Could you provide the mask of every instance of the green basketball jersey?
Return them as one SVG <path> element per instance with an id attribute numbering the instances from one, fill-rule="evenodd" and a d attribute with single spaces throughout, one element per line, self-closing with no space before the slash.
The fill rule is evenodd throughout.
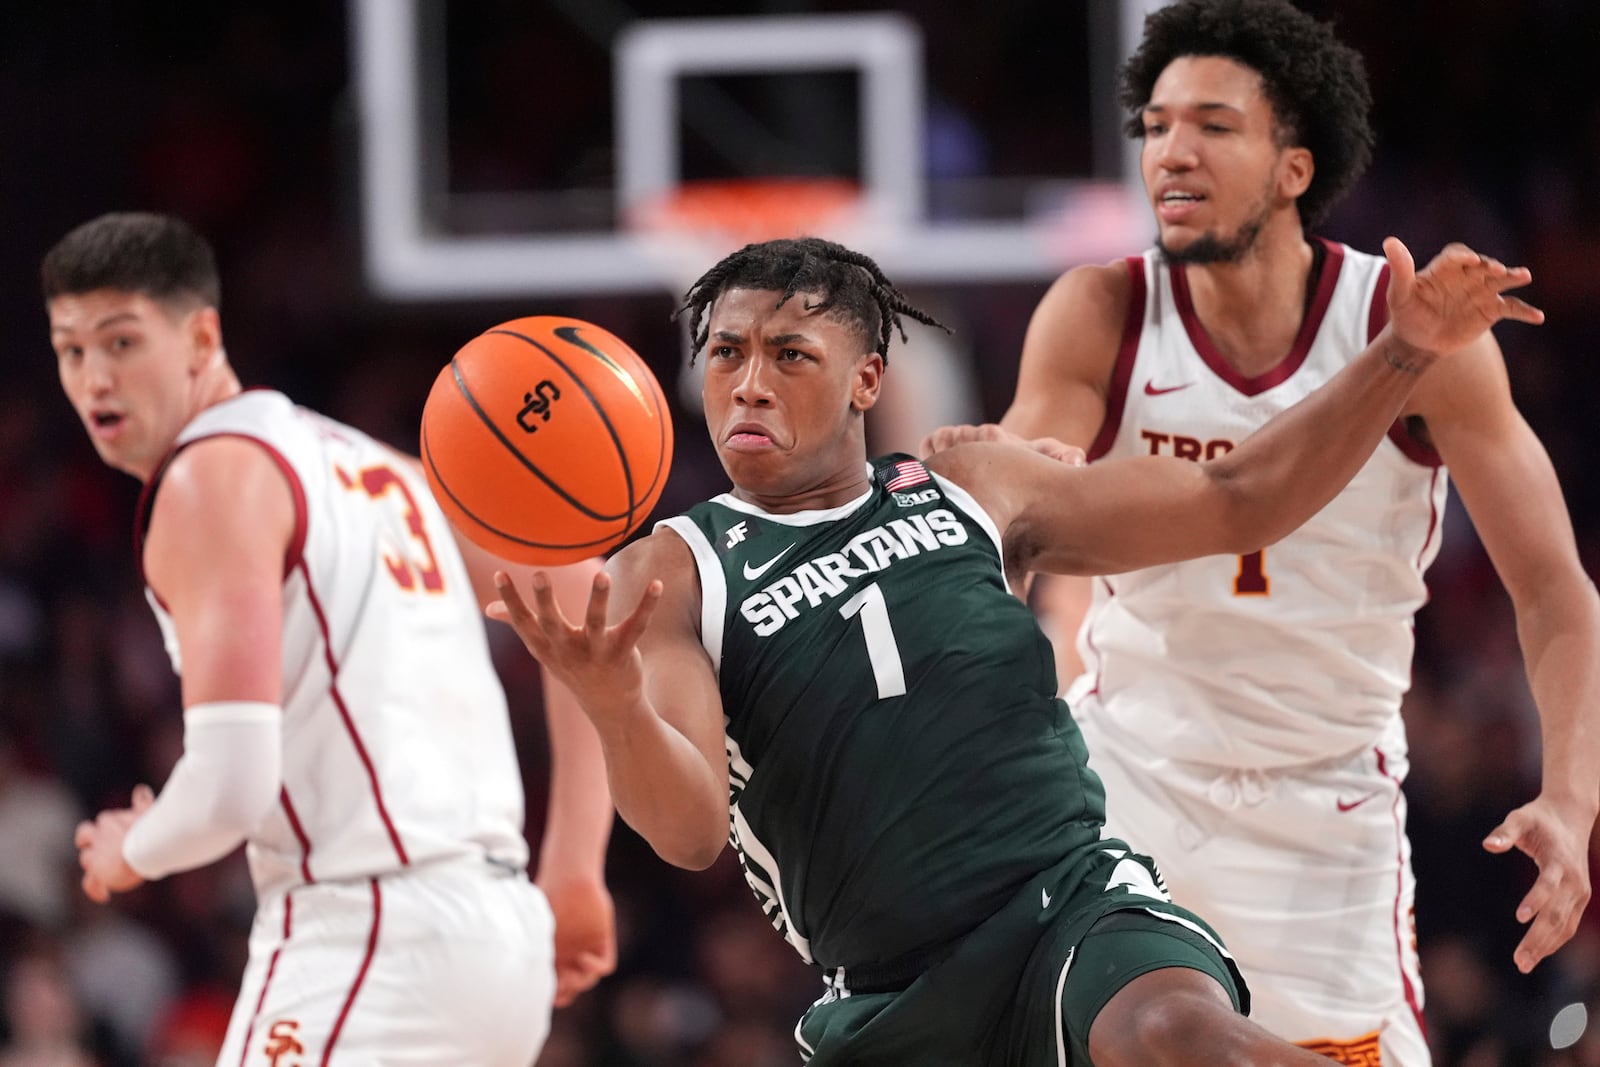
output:
<path id="1" fill-rule="evenodd" d="M 731 838 L 753 890 L 775 925 L 806 959 L 827 968 L 885 965 L 938 954 L 999 909 L 1030 877 L 1100 838 L 1104 793 L 1057 687 L 1052 650 L 1029 609 L 1007 590 L 997 528 L 967 492 L 907 456 L 889 456 L 872 465 L 872 488 L 859 499 L 833 509 L 776 515 L 725 494 L 663 523 L 685 539 L 696 558 L 702 593 L 701 637 L 717 673 L 725 712 L 732 809 Z"/>

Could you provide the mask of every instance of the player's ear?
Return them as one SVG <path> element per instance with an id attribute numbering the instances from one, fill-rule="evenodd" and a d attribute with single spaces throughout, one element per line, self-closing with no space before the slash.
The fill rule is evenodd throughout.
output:
<path id="1" fill-rule="evenodd" d="M 860 358 L 855 369 L 851 393 L 851 410 L 863 412 L 875 406 L 881 387 L 885 366 L 883 356 L 875 351 L 870 351 Z"/>
<path id="2" fill-rule="evenodd" d="M 1314 177 L 1315 167 L 1314 159 L 1310 150 L 1298 145 L 1285 150 L 1280 164 L 1279 175 L 1279 188 L 1282 195 L 1289 199 L 1297 199 L 1305 193 Z"/>
<path id="3" fill-rule="evenodd" d="M 222 334 L 219 314 L 216 308 L 204 305 L 190 314 L 187 326 L 191 349 L 190 374 L 197 374 L 212 362 L 222 349 Z"/>

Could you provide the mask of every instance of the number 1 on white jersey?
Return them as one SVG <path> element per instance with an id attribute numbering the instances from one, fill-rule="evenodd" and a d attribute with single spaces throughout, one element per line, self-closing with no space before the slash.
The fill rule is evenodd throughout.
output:
<path id="1" fill-rule="evenodd" d="M 1233 583 L 1233 591 L 1235 596 L 1261 596 L 1270 595 L 1271 587 L 1270 577 L 1266 574 L 1264 564 L 1265 550 L 1258 550 L 1252 553 L 1239 556 L 1239 568 Z"/>

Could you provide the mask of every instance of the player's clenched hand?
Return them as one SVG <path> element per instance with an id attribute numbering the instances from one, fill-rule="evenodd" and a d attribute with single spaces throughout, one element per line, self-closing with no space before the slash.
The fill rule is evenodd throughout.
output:
<path id="1" fill-rule="evenodd" d="M 642 659 L 636 647 L 661 596 L 663 586 L 659 580 L 651 581 L 631 613 L 613 626 L 607 624 L 611 579 L 605 571 L 596 573 L 582 625 L 570 624 L 555 599 L 549 576 L 537 570 L 531 578 L 532 603 L 525 601 L 505 572 L 495 572 L 495 583 L 501 599 L 488 605 L 485 612 L 490 618 L 510 623 L 532 655 L 577 696 L 587 711 L 599 703 L 636 699 L 642 691 Z"/>
<path id="2" fill-rule="evenodd" d="M 107 903 L 112 893 L 129 891 L 143 884 L 144 879 L 130 868 L 123 857 L 123 843 L 127 833 L 139 816 L 153 803 L 154 795 L 148 786 L 142 785 L 135 787 L 132 808 L 103 810 L 94 820 L 79 823 L 75 830 L 74 842 L 79 852 L 79 861 L 83 874 L 81 885 L 87 897 L 98 903 Z"/>
<path id="3" fill-rule="evenodd" d="M 923 439 L 919 454 L 925 458 L 960 444 L 978 441 L 1010 443 L 1028 447 L 1048 457 L 1072 466 L 1083 466 L 1086 460 L 1084 450 L 1076 446 L 1066 444 L 1053 437 L 1042 437 L 1029 440 L 1016 435 L 996 424 L 956 425 L 940 427 Z"/>
<path id="4" fill-rule="evenodd" d="M 1513 955 L 1517 968 L 1525 974 L 1567 942 L 1575 932 L 1591 894 L 1587 858 L 1587 846 L 1594 819 L 1577 812 L 1564 812 L 1558 804 L 1543 796 L 1513 811 L 1482 843 L 1489 852 L 1503 853 L 1514 847 L 1531 857 L 1540 869 L 1534 885 L 1518 906 L 1516 917 L 1520 923 L 1532 923 Z"/>
<path id="5" fill-rule="evenodd" d="M 538 882 L 549 902 L 555 921 L 555 966 L 557 985 L 554 1003 L 558 1007 L 566 1006 L 615 970 L 617 959 L 615 912 L 612 898 L 604 885 L 593 879 L 577 879 L 555 883 Z"/>
<path id="6" fill-rule="evenodd" d="M 1537 325 L 1544 321 L 1544 313 L 1520 299 L 1503 295 L 1508 291 L 1530 283 L 1532 273 L 1525 267 L 1510 267 L 1456 242 L 1447 246 L 1420 272 L 1415 271 L 1414 259 L 1399 238 L 1388 237 L 1383 246 L 1392 273 L 1387 296 L 1391 323 L 1397 337 L 1415 348 L 1442 355 L 1462 348 L 1503 318 Z"/>

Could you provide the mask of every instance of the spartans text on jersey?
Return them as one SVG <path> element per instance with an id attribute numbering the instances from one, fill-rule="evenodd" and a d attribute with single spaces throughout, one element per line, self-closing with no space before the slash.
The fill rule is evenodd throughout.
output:
<path id="1" fill-rule="evenodd" d="M 871 528 L 852 539 L 841 551 L 808 560 L 744 600 L 740 611 L 759 637 L 772 636 L 800 614 L 802 600 L 811 609 L 846 592 L 848 580 L 888 569 L 896 559 L 905 559 L 946 546 L 956 546 L 968 541 L 968 530 L 951 510 L 940 508 Z"/>

